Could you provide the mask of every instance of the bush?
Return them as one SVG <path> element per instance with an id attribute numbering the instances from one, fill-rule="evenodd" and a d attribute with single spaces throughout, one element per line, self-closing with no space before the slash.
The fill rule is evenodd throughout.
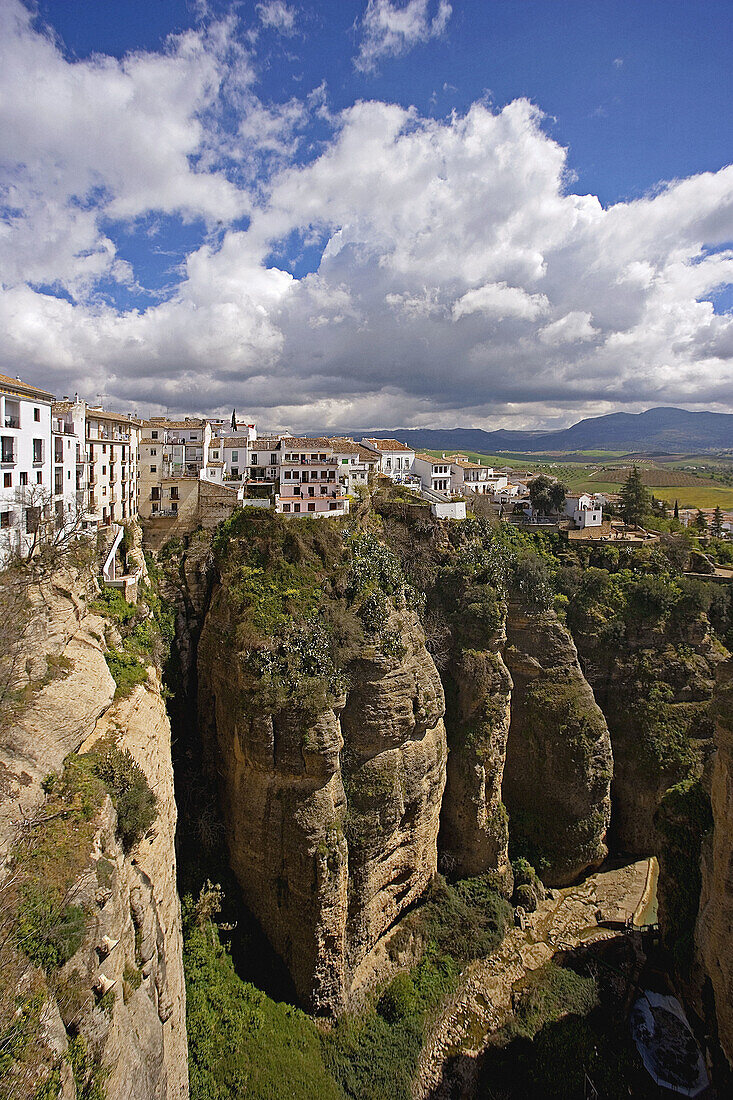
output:
<path id="1" fill-rule="evenodd" d="M 127 697 L 140 684 L 147 682 L 147 670 L 139 661 L 136 656 L 112 648 L 105 655 L 105 659 L 116 685 L 115 699 Z"/>
<path id="2" fill-rule="evenodd" d="M 542 1028 L 568 1014 L 587 1015 L 598 1005 L 598 987 L 595 978 L 582 976 L 570 969 L 562 968 L 553 963 L 548 964 L 529 975 L 515 1013 L 516 1026 L 519 1032 L 532 1037 Z"/>
<path id="3" fill-rule="evenodd" d="M 417 1006 L 417 998 L 414 984 L 408 973 L 400 973 L 393 980 L 382 995 L 377 1004 L 377 1010 L 380 1016 L 390 1024 L 394 1024 L 415 1013 Z"/>
<path id="4" fill-rule="evenodd" d="M 31 882 L 22 888 L 16 935 L 17 944 L 30 960 L 47 971 L 58 969 L 80 949 L 86 928 L 86 914 L 80 906 L 60 904 L 57 891 L 38 882 Z"/>
<path id="5" fill-rule="evenodd" d="M 124 847 L 127 852 L 143 837 L 153 824 L 157 811 L 157 800 L 147 781 L 145 774 L 128 751 L 113 746 L 103 750 L 94 767 L 95 772 L 107 788 L 112 798 L 117 814 L 117 830 Z"/>

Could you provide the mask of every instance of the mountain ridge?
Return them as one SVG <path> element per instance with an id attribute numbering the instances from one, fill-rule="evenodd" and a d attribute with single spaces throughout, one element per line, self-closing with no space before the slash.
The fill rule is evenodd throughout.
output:
<path id="1" fill-rule="evenodd" d="M 525 431 L 504 429 L 492 431 L 470 427 L 447 429 L 355 429 L 350 433 L 356 438 L 397 438 L 419 449 L 459 449 L 490 453 L 511 451 L 526 452 L 564 451 L 598 449 L 638 451 L 644 453 L 663 450 L 679 453 L 733 449 L 733 414 L 706 412 L 692 412 L 672 407 L 656 407 L 637 414 L 619 412 L 583 419 L 566 429 Z M 332 434 L 333 429 L 311 434 Z"/>

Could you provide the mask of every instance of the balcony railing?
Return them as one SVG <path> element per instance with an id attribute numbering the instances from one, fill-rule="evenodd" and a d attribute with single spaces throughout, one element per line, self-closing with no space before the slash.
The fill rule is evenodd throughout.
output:
<path id="1" fill-rule="evenodd" d="M 19 417 L 15 416 L 9 416 L 5 415 L 4 424 L 5 428 L 16 429 L 20 429 L 20 421 Z"/>

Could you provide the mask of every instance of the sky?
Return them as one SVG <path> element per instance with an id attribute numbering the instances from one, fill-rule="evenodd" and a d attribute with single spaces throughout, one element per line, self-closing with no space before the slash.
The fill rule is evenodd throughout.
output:
<path id="1" fill-rule="evenodd" d="M 298 431 L 385 427 L 558 428 L 586 416 L 665 405 L 733 412 L 733 34 L 733 0 L 227 0 L 0 0 L 0 371 L 52 390 L 142 414 L 239 412 L 265 426 Z"/>

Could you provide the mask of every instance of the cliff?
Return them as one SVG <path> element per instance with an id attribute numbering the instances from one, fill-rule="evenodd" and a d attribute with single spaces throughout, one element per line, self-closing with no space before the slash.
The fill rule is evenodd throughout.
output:
<path id="1" fill-rule="evenodd" d="M 157 672 L 120 655 L 122 623 L 110 618 L 89 574 L 72 571 L 33 590 L 33 661 L 54 672 L 40 677 L 34 668 L 22 697 L 15 693 L 11 719 L 3 727 L 2 746 L 5 779 L 0 807 L 5 825 L 4 927 L 0 1015 L 19 1005 L 10 1026 L 14 1046 L 6 1077 L 18 1095 L 30 1095 L 45 1082 L 67 1100 L 89 1094 L 94 1087 L 109 1100 L 184 1100 L 188 1087 L 180 909 L 176 887 L 175 831 L 176 817 L 168 719 Z M 124 610 L 125 619 L 140 614 L 140 638 L 153 638 L 147 608 Z M 111 671 L 136 680 L 121 690 Z M 110 760 L 123 770 L 110 778 Z M 106 768 L 112 786 L 99 778 Z"/>
<path id="2" fill-rule="evenodd" d="M 610 738 L 605 719 L 579 666 L 576 648 L 567 629 L 560 623 L 553 611 L 530 615 L 521 599 L 509 600 L 505 657 L 514 684 L 503 786 L 511 827 L 517 841 L 530 855 L 545 881 L 551 885 L 566 885 L 602 862 L 607 853 L 605 838 L 611 815 L 610 784 L 613 767 Z"/>
<path id="3" fill-rule="evenodd" d="M 712 729 L 708 711 L 722 648 L 714 642 L 705 610 L 705 600 L 693 583 L 667 576 L 610 575 L 603 570 L 588 569 L 578 592 L 571 600 L 568 617 L 582 665 L 609 726 L 614 758 L 612 843 L 617 850 L 638 856 L 658 851 L 661 841 L 654 820 L 665 791 L 693 774 L 699 774 L 712 749 Z"/>
<path id="4" fill-rule="evenodd" d="M 711 801 L 713 828 L 702 844 L 702 887 L 696 933 L 697 953 L 706 977 L 700 996 L 703 1011 L 708 1017 L 708 1023 L 715 1021 L 718 1041 L 728 1062 L 728 1070 L 733 1069 L 733 953 L 731 949 L 731 928 L 733 924 L 733 661 L 729 660 L 719 666 L 716 699 L 716 750 L 712 770 Z"/>
<path id="5" fill-rule="evenodd" d="M 231 863 L 246 901 L 291 972 L 300 1000 L 316 1013 L 335 1013 L 347 1006 L 370 971 L 370 955 L 399 916 L 424 890 L 437 867 L 437 836 L 446 760 L 443 692 L 417 616 L 405 606 L 389 607 L 379 629 L 390 645 L 375 644 L 368 635 L 352 644 L 348 661 L 348 685 L 323 698 L 307 698 L 296 690 L 292 699 L 266 698 L 251 670 L 252 650 L 237 644 L 243 613 L 232 593 L 234 576 L 224 568 L 220 585 L 215 589 L 201 636 L 198 662 L 200 727 L 209 756 L 218 772 Z M 324 672 L 329 661 L 326 650 L 320 654 L 319 672 Z"/>

